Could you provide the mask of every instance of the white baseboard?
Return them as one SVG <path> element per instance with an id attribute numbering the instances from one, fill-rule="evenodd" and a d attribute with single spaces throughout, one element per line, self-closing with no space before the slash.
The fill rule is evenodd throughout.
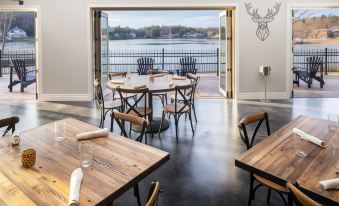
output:
<path id="1" fill-rule="evenodd" d="M 258 93 L 239 93 L 238 95 L 238 99 L 263 99 L 265 98 L 265 94 L 262 92 Z M 267 99 L 288 99 L 290 98 L 290 94 L 289 96 L 288 92 L 271 92 L 267 93 Z"/>
<path id="2" fill-rule="evenodd" d="M 92 99 L 91 95 L 89 94 L 40 94 L 39 97 L 39 101 L 91 101 Z"/>

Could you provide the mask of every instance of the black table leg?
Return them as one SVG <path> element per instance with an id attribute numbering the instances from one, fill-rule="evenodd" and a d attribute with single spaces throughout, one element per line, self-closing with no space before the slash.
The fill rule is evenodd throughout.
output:
<path id="1" fill-rule="evenodd" d="M 134 187 L 134 195 L 137 199 L 138 206 L 141 206 L 141 203 L 139 189 L 138 185 L 137 183 Z"/>

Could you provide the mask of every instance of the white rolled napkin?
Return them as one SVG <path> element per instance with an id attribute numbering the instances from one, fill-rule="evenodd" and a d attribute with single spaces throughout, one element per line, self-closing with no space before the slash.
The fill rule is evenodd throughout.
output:
<path id="1" fill-rule="evenodd" d="M 335 178 L 337 179 L 331 179 L 327 180 L 319 181 L 320 185 L 324 188 L 322 189 L 339 189 L 339 178 Z"/>
<path id="2" fill-rule="evenodd" d="M 157 75 L 153 75 L 153 77 L 161 77 L 165 75 L 166 74 L 155 74 Z"/>
<path id="3" fill-rule="evenodd" d="M 105 129 L 101 129 L 94 131 L 80 133 L 76 135 L 77 140 L 83 140 L 92 138 L 101 137 L 107 137 L 109 132 L 108 128 L 103 128 Z"/>
<path id="4" fill-rule="evenodd" d="M 134 89 L 139 89 L 147 87 L 146 86 L 146 84 L 142 84 L 140 85 L 136 85 L 135 84 Z"/>
<path id="5" fill-rule="evenodd" d="M 16 146 L 14 145 L 19 145 L 20 141 L 20 137 L 19 132 L 15 132 L 12 134 L 11 141 L 11 145 Z"/>
<path id="6" fill-rule="evenodd" d="M 306 141 L 311 142 L 321 147 L 326 147 L 326 143 L 323 141 L 319 139 L 318 138 L 308 134 L 297 128 L 293 128 L 293 132 L 297 135 L 302 139 Z"/>
<path id="7" fill-rule="evenodd" d="M 110 82 L 114 84 L 123 84 L 126 82 L 122 80 L 111 80 Z"/>
<path id="8" fill-rule="evenodd" d="M 186 78 L 185 77 L 177 76 L 173 76 L 172 79 L 175 80 L 185 80 Z"/>
<path id="9" fill-rule="evenodd" d="M 174 82 L 172 80 L 170 83 L 169 81 L 169 85 L 171 88 L 174 84 Z"/>
<path id="10" fill-rule="evenodd" d="M 81 168 L 78 168 L 74 170 L 71 175 L 70 189 L 69 202 L 69 206 L 79 206 L 80 192 L 81 183 L 83 178 L 83 172 Z"/>

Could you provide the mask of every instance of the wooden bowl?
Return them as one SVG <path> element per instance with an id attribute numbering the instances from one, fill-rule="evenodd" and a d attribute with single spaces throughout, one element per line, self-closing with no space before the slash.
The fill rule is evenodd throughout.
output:
<path id="1" fill-rule="evenodd" d="M 25 168 L 30 168 L 34 166 L 35 165 L 36 155 L 36 151 L 33 149 L 27 149 L 22 152 L 22 166 Z"/>

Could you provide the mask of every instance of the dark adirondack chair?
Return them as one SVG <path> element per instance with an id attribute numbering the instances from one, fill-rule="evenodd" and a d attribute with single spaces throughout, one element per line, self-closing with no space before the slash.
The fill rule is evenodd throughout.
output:
<path id="1" fill-rule="evenodd" d="M 313 79 L 319 82 L 320 84 L 320 88 L 323 88 L 323 86 L 325 83 L 323 79 L 323 62 L 322 58 L 317 56 L 315 56 L 307 58 L 307 67 L 305 68 L 293 68 L 293 70 L 296 74 L 296 83 L 299 87 L 299 81 L 301 80 L 308 84 L 308 88 L 311 88 L 313 81 Z"/>
<path id="2" fill-rule="evenodd" d="M 137 60 L 138 66 L 138 74 L 141 75 L 148 75 L 148 73 L 150 70 L 154 70 L 154 59 L 152 58 L 146 57 L 142 57 Z"/>
<path id="3" fill-rule="evenodd" d="M 197 59 L 192 57 L 184 57 L 180 59 L 180 69 L 177 70 L 177 75 L 180 76 L 186 76 L 187 72 L 188 73 L 196 74 L 197 71 L 196 66 Z"/>
<path id="4" fill-rule="evenodd" d="M 26 68 L 25 61 L 23 60 L 17 59 L 13 59 L 11 60 L 10 61 L 10 83 L 8 87 L 10 92 L 12 92 L 12 89 L 15 85 L 20 83 L 21 84 L 21 88 L 20 91 L 23 92 L 24 92 L 24 88 L 36 82 L 36 79 L 35 70 L 27 70 Z M 18 77 L 18 80 L 13 80 L 14 70 Z"/>

